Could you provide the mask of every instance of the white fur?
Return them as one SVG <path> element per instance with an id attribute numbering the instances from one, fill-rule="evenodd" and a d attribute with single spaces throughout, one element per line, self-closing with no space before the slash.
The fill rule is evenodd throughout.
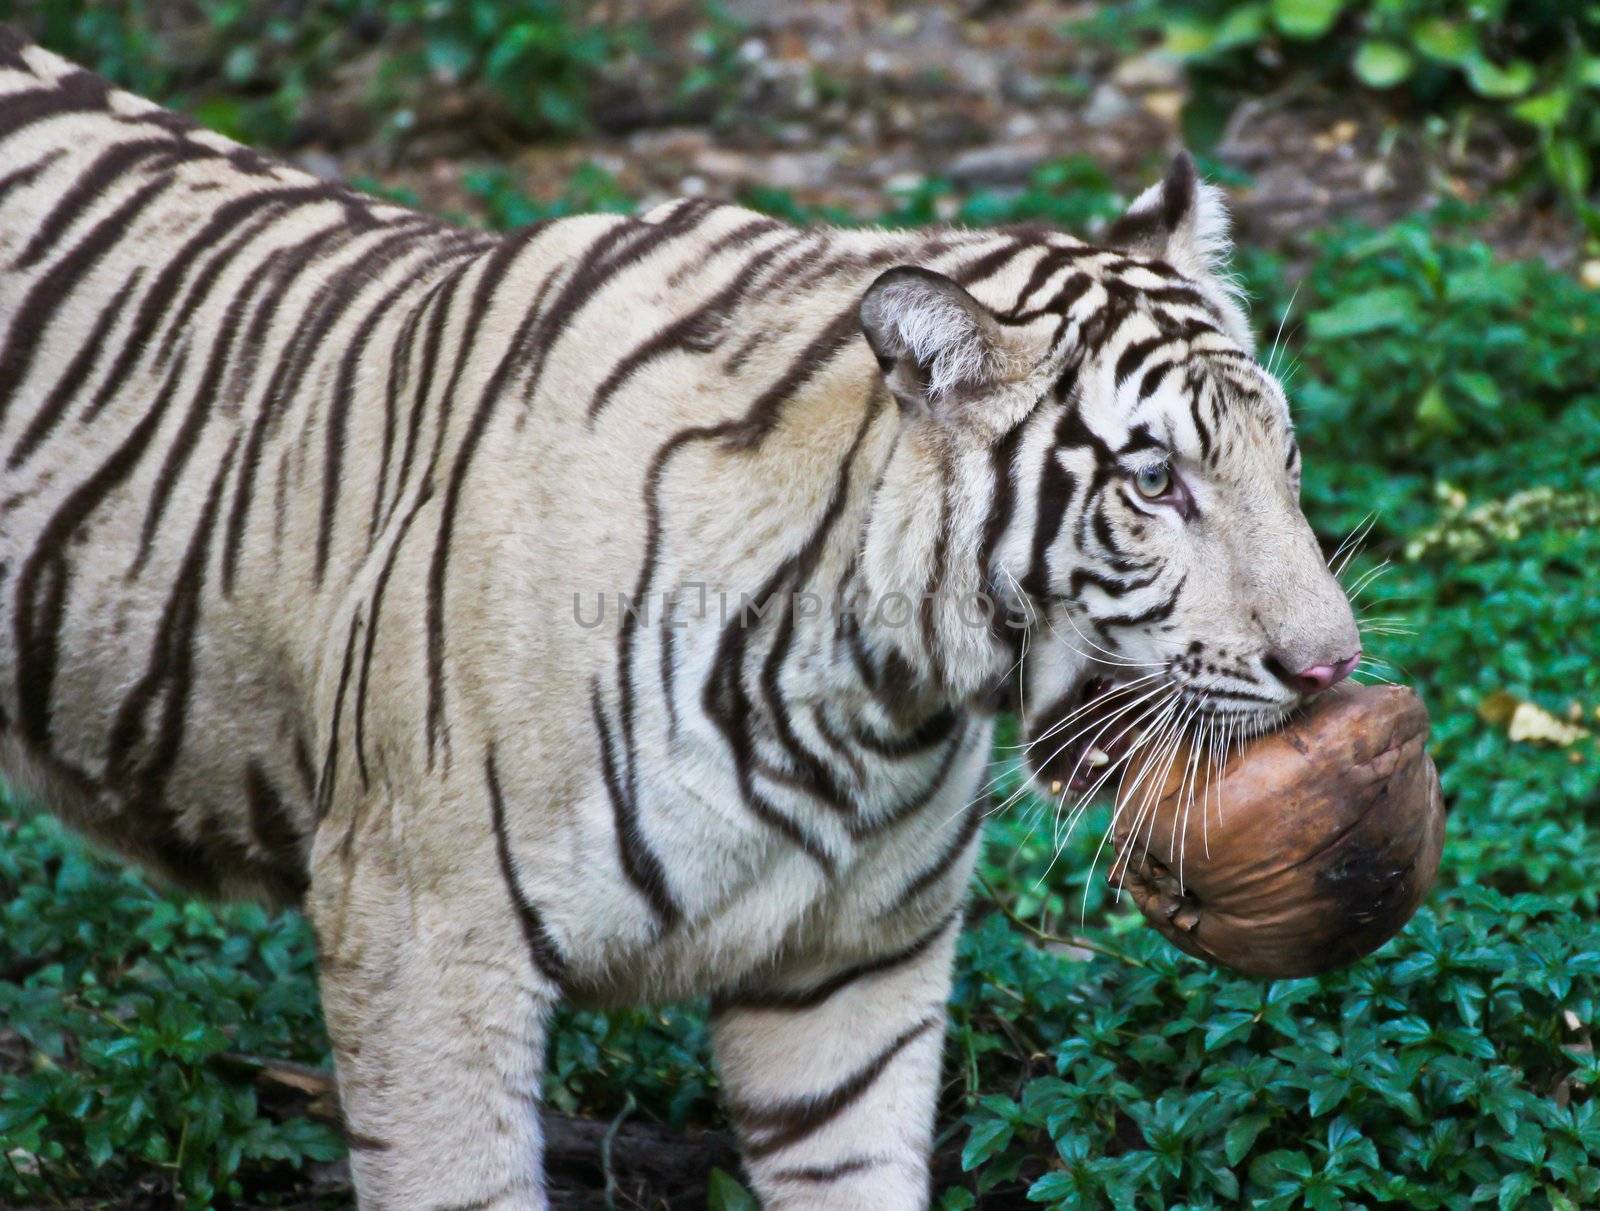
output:
<path id="1" fill-rule="evenodd" d="M 226 895 L 283 891 L 257 812 L 264 780 L 300 841 L 333 1044 L 363 1206 L 545 1208 L 535 1102 L 545 1023 L 558 998 L 598 1005 L 730 993 L 714 1024 L 717 1055 L 768 1207 L 922 1209 L 957 917 L 977 847 L 973 798 L 988 759 L 991 697 L 1017 663 L 1003 638 L 962 618 L 958 600 L 995 589 L 1013 603 L 1032 554 L 1030 500 L 1056 451 L 1057 381 L 1106 291 L 1085 291 L 1066 313 L 995 329 L 1051 246 L 1082 253 L 1034 292 L 1046 299 L 1073 273 L 1120 274 L 1136 289 L 1156 271 L 1054 236 L 1023 249 L 1009 236 L 876 232 L 796 232 L 734 207 L 564 219 L 513 245 L 453 233 L 372 202 L 370 227 L 351 224 L 352 198 L 322 199 L 200 241 L 222 208 L 314 182 L 283 165 L 253 174 L 214 157 L 163 167 L 159 192 L 28 333 L 26 368 L 0 387 L 0 460 L 10 461 L 0 522 L 0 761 L 88 833 L 174 875 L 173 837 L 199 850 Z M 121 123 L 96 112 L 46 117 L 0 145 L 0 164 L 43 166 L 0 202 L 0 342 L 84 237 L 152 182 L 131 172 L 88 202 L 31 268 L 17 260 L 75 180 L 114 143 L 164 137 L 146 106 L 118 98 Z M 886 264 L 952 275 L 1014 248 L 961 297 L 899 283 L 883 297 L 891 354 L 916 360 L 936 408 L 901 409 L 888 400 L 871 351 L 843 327 Z M 945 594 L 900 627 L 874 616 L 852 637 L 829 613 L 779 612 L 734 631 L 722 611 L 773 592 Z M 132 340 L 138 302 L 179 248 L 205 242 L 177 297 L 236 236 L 245 242 L 187 322 Z M 132 299 L 93 354 L 78 397 L 91 398 L 125 348 L 131 357 L 93 424 L 78 398 L 30 453 L 24 435 L 47 420 L 54 386 L 121 289 Z M 1215 271 L 1224 220 L 1205 190 L 1175 255 L 1217 310 L 1182 303 L 1197 318 L 1238 315 Z M 1017 510 L 987 567 L 982 546 L 994 498 L 993 442 L 1018 424 Z M 45 705 L 16 693 L 20 678 L 45 683 L 12 636 L 45 618 L 53 584 L 64 594 Z M 1300 565 L 1309 557 L 1283 494 L 1261 488 L 1252 542 Z M 1105 365 L 1082 366 L 1073 405 L 1100 431 L 1126 420 Z M 1084 667 L 1058 618 L 1034 620 L 1032 664 L 1069 680 Z M 1249 614 L 1224 576 L 1231 548 L 1208 553 L 1220 579 L 1186 616 L 1198 628 Z M 713 304 L 725 307 L 702 332 L 622 375 L 630 354 Z M 0 105 L 71 70 L 32 49 L 25 70 L 0 71 Z M 49 527 L 86 491 L 97 505 L 48 550 Z M 298 277 L 260 276 L 309 240 L 321 249 Z M 875 749 L 947 718 L 950 732 L 896 754 Z M 159 747 L 163 708 L 183 694 L 176 751 Z M 143 518 L 168 488 L 166 512 L 141 565 Z M 864 1073 L 859 1090 L 823 1122 L 806 1117 Z M 297 348 L 304 372 L 292 391 L 270 370 Z M 650 620 L 630 624 L 614 598 L 643 592 Z M 1049 588 L 1063 591 L 1073 556 L 1049 550 Z M 1269 423 L 1239 465 L 1277 456 Z M 192 586 L 192 633 L 166 627 Z M 596 626 L 573 612 L 597 593 L 610 601 Z M 317 311 L 335 283 L 355 292 L 336 310 Z M 208 380 L 210 355 L 230 351 L 227 375 Z M 258 476 L 247 508 L 237 504 L 247 465 Z M 356 353 L 342 421 L 334 404 Z M 240 558 L 224 565 L 236 515 Z M 232 343 L 260 332 L 249 360 Z M 799 759 L 817 755 L 831 788 Z M 613 273 L 605 249 L 632 254 Z M 562 299 L 564 326 L 542 326 Z"/>

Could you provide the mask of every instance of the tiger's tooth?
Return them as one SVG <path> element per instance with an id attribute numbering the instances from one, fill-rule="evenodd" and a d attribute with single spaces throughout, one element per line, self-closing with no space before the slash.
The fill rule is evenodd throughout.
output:
<path id="1" fill-rule="evenodd" d="M 1059 795 L 1063 789 L 1063 783 L 1059 780 L 1053 780 L 1050 784 L 1049 790 L 1051 795 Z"/>
<path id="2" fill-rule="evenodd" d="M 1087 755 L 1087 762 L 1090 768 L 1100 768 L 1110 763 L 1111 759 L 1109 755 L 1098 748 L 1091 748 Z"/>

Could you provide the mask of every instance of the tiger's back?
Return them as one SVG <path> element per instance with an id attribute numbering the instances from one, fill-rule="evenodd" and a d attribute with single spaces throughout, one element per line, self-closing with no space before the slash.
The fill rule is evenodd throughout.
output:
<path id="1" fill-rule="evenodd" d="M 0 440 L 4 468 L 0 672 L 13 779 L 34 780 L 70 822 L 192 888 L 293 900 L 304 890 L 311 836 L 337 796 L 481 772 L 482 754 L 509 730 L 517 736 L 511 779 L 545 787 L 558 853 L 612 852 L 617 817 L 606 784 L 597 724 L 629 767 L 626 780 L 677 787 L 684 754 L 725 747 L 726 735 L 699 716 L 696 690 L 718 659 L 719 627 L 660 631 L 658 616 L 686 586 L 724 622 L 817 537 L 847 553 L 859 535 L 836 522 L 841 491 L 859 499 L 895 438 L 891 412 L 874 405 L 854 312 L 862 283 L 927 239 L 800 231 L 736 208 L 682 201 L 637 219 L 583 216 L 500 238 L 458 230 L 286 169 L 32 49 L 11 59 L 0 205 L 0 321 L 6 334 Z M 650 885 L 656 867 L 734 866 L 755 882 L 763 847 L 743 820 L 732 843 L 696 830 L 624 859 L 617 892 L 662 912 L 672 893 Z M 670 658 L 684 667 L 683 710 L 627 683 Z M 665 912 L 707 911 L 739 890 L 685 876 L 708 900 Z M 977 235 L 939 240 L 938 255 L 997 244 Z M 519 675 L 493 677 L 511 653 Z"/>
<path id="2" fill-rule="evenodd" d="M 306 651 L 306 636 L 329 619 L 327 601 L 349 582 L 346 533 L 321 554 L 304 546 L 321 484 L 345 479 L 324 442 L 340 394 L 352 391 L 318 330 L 378 285 L 483 244 L 264 160 L 39 51 L 0 43 L 0 484 L 0 634 L 0 679 L 13 778 L 35 782 L 83 828 L 193 886 L 295 895 L 301 886 L 316 774 L 310 709 L 319 653 Z M 328 595 L 295 596 L 334 567 Z M 372 509 L 351 476 L 344 508 Z M 263 534 L 270 535 L 271 558 L 254 556 Z M 368 337 L 384 340 L 387 315 Z"/>

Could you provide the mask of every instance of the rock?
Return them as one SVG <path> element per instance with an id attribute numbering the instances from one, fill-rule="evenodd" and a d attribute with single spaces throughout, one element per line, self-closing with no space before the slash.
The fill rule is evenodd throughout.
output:
<path id="1" fill-rule="evenodd" d="M 945 166 L 945 174 L 959 188 L 1023 184 L 1029 179 L 1036 168 L 1049 157 L 1050 150 L 1043 141 L 1029 140 L 974 148 L 952 157 Z"/>

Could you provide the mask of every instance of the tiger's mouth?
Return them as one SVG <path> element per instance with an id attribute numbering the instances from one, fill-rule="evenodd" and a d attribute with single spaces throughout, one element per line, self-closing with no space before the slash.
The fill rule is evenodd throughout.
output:
<path id="1" fill-rule="evenodd" d="M 1069 791 L 1080 795 L 1111 781 L 1115 770 L 1139 740 L 1152 714 L 1150 707 L 1159 694 L 1146 686 L 1139 686 L 1104 676 L 1089 676 L 1073 691 L 1061 697 L 1036 721 L 1028 747 L 1028 759 L 1037 783 L 1054 797 Z"/>

